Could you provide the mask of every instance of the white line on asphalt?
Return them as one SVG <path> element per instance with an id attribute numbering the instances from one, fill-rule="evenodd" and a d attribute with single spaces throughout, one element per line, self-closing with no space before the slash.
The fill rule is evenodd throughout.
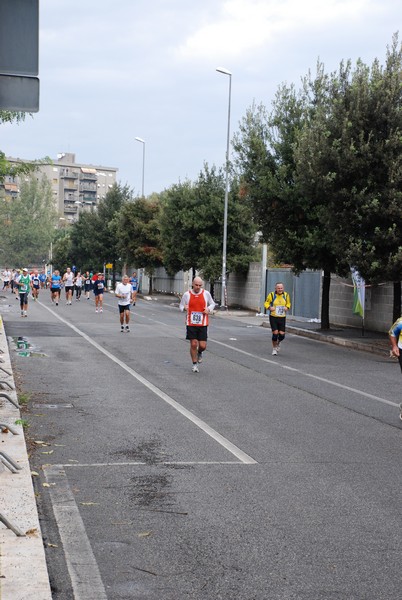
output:
<path id="1" fill-rule="evenodd" d="M 277 366 L 285 370 L 291 371 L 322 382 L 357 394 L 393 407 L 399 407 L 399 404 L 392 402 L 380 397 L 376 396 L 346 385 L 312 374 L 296 368 L 285 365 L 276 361 L 257 356 L 244 350 L 239 349 L 220 341 L 209 338 L 209 340 L 217 344 L 258 360 Z"/>
<path id="2" fill-rule="evenodd" d="M 245 355 L 262 362 L 290 371 L 297 373 L 304 376 L 345 390 L 381 403 L 387 405 L 398 408 L 399 404 L 357 389 L 311 373 L 279 363 L 278 361 L 265 358 L 240 349 L 233 346 L 209 337 L 209 342 L 212 342 Z M 172 330 L 171 326 L 148 316 L 138 315 L 146 319 L 168 327 Z M 175 337 L 181 337 L 179 334 Z M 47 309 L 54 314 L 50 309 Z"/>
<path id="3" fill-rule="evenodd" d="M 102 582 L 98 566 L 86 533 L 85 528 L 72 492 L 64 469 L 59 465 L 51 465 L 43 468 L 47 483 L 55 483 L 56 485 L 49 488 L 49 492 L 55 517 L 59 531 L 72 584 L 75 600 L 86 600 L 90 599 L 107 600 L 106 592 Z"/>
<path id="4" fill-rule="evenodd" d="M 297 373 L 304 376 L 345 390 L 381 403 L 394 407 L 399 407 L 399 404 L 354 388 L 317 375 L 312 374 L 302 370 L 282 364 L 275 360 L 271 360 L 248 352 L 240 349 L 233 346 L 209 337 L 207 341 L 212 342 L 250 357 L 257 360 L 282 368 L 282 369 Z M 142 318 L 145 318 L 159 324 L 168 326 L 168 325 L 150 317 L 147 316 Z"/>
<path id="5" fill-rule="evenodd" d="M 61 468 L 76 467 L 109 467 L 132 466 L 145 466 L 151 464 L 155 467 L 156 466 L 181 466 L 190 465 L 188 466 L 197 465 L 236 465 L 238 466 L 246 463 L 240 463 L 237 461 L 165 461 L 161 462 L 154 462 L 150 463 L 144 462 L 128 462 L 106 463 L 94 463 L 90 464 L 84 463 L 68 463 L 60 465 Z"/>
<path id="6" fill-rule="evenodd" d="M 58 319 L 73 330 L 99 351 L 110 359 L 131 375 L 156 395 L 163 400 L 213 439 L 241 461 L 246 464 L 258 464 L 256 461 L 203 421 L 153 384 L 111 353 L 101 346 L 78 328 L 60 316 L 47 306 L 39 302 L 42 306 Z"/>

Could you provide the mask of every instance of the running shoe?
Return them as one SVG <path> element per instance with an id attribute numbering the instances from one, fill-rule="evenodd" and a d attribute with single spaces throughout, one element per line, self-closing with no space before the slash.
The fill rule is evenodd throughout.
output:
<path id="1" fill-rule="evenodd" d="M 98 313 L 98 309 L 96 307 L 95 312 Z"/>
<path id="2" fill-rule="evenodd" d="M 121 333 L 124 333 L 124 328 L 125 327 L 121 326 L 121 331 L 120 329 Z"/>
<path id="3" fill-rule="evenodd" d="M 275 347 L 272 351 L 272 355 L 275 356 L 278 354 L 277 350 Z"/>
<path id="4" fill-rule="evenodd" d="M 100 308 L 100 312 L 102 313 L 103 312 L 103 308 Z"/>
<path id="5" fill-rule="evenodd" d="M 197 361 L 198 363 L 202 363 L 203 357 L 203 356 L 202 352 L 198 352 L 197 355 Z"/>
<path id="6" fill-rule="evenodd" d="M 278 343 L 277 345 L 277 349 L 276 347 L 278 354 L 280 350 L 280 343 Z"/>
<path id="7" fill-rule="evenodd" d="M 129 326 L 126 326 L 125 330 L 126 332 L 130 332 L 130 330 Z"/>
<path id="8" fill-rule="evenodd" d="M 197 364 L 193 364 L 192 368 L 192 372 L 195 373 L 199 373 L 199 369 Z"/>

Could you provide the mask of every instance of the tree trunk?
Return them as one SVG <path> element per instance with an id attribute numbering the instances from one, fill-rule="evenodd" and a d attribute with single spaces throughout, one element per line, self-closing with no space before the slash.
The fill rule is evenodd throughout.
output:
<path id="1" fill-rule="evenodd" d="M 401 315 L 401 281 L 397 281 L 393 283 L 393 322 L 395 322 Z"/>
<path id="2" fill-rule="evenodd" d="M 153 292 L 153 275 L 151 274 L 149 274 L 149 294 L 150 296 Z"/>
<path id="3" fill-rule="evenodd" d="M 321 329 L 328 330 L 330 329 L 329 312 L 329 295 L 330 289 L 331 275 L 330 271 L 324 270 L 322 285 L 322 291 L 321 314 Z"/>

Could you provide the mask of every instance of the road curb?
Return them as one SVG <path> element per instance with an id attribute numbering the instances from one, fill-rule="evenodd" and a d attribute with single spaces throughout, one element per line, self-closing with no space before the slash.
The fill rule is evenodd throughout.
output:
<path id="1" fill-rule="evenodd" d="M 290 333 L 323 342 L 341 346 L 352 349 L 376 354 L 382 356 L 387 356 L 387 353 L 385 349 L 374 343 L 360 342 L 356 340 L 345 339 L 337 336 L 320 334 L 319 332 L 312 331 L 305 329 L 287 326 L 286 331 Z M 269 323 L 263 324 L 263 326 L 269 327 Z"/>
<path id="2" fill-rule="evenodd" d="M 14 435 L 11 431 L 0 431 L 0 450 L 8 455 L 20 468 L 15 474 L 0 462 L 0 511 L 24 536 L 18 536 L 0 521 L 0 600 L 7 600 L 40 600 L 51 600 L 52 597 L 37 509 L 31 475 L 23 426 L 15 423 L 21 416 L 20 409 L 13 405 L 18 402 L 7 340 L 1 316 L 0 317 L 0 381 L 6 381 L 8 385 L 1 384 L 2 392 L 6 393 L 13 402 L 4 397 L 0 397 L 0 422 L 9 425 L 18 435 Z"/>

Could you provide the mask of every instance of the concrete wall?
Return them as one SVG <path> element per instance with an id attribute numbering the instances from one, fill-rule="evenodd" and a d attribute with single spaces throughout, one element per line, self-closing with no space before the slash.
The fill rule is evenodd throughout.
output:
<path id="1" fill-rule="evenodd" d="M 255 262 L 250 264 L 247 274 L 230 273 L 227 282 L 228 307 L 239 307 L 258 312 L 262 311 L 261 304 L 261 299 L 264 294 L 261 288 L 262 279 L 261 262 Z M 393 300 L 393 288 L 392 283 L 366 288 L 365 316 L 364 325 L 367 330 L 387 332 L 392 324 Z M 358 327 L 362 327 L 362 318 L 353 314 L 353 287 L 351 279 L 342 279 L 332 274 L 330 292 L 330 325 Z M 190 271 L 186 273 L 187 277 L 179 273 L 170 284 L 164 268 L 156 271 L 154 282 L 154 291 L 175 293 L 186 290 L 191 283 Z M 219 303 L 221 291 L 220 283 L 216 282 L 214 292 L 214 297 Z M 319 305 L 321 307 L 321 287 L 317 290 Z"/>
<path id="2" fill-rule="evenodd" d="M 261 282 L 261 262 L 254 262 L 250 264 L 247 274 L 230 273 L 227 282 L 227 295 L 229 307 L 240 307 L 259 312 L 260 308 Z"/>
<path id="3" fill-rule="evenodd" d="M 384 332 L 388 331 L 392 324 L 393 302 L 393 284 L 386 284 L 373 287 L 366 287 L 366 294 L 364 327 L 369 330 Z M 345 326 L 362 327 L 362 318 L 352 313 L 353 301 L 353 288 L 351 279 L 342 279 L 332 274 L 331 280 L 330 295 L 330 323 Z"/>

